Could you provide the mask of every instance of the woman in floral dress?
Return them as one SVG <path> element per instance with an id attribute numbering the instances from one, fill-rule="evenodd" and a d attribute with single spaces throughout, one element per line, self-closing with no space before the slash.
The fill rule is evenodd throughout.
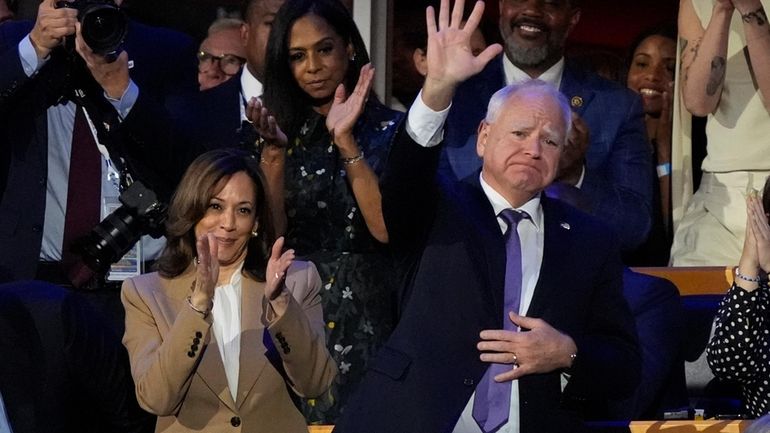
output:
<path id="1" fill-rule="evenodd" d="M 313 400 L 304 410 L 310 423 L 333 423 L 364 373 L 368 361 L 389 334 L 393 325 L 395 290 L 399 274 L 386 249 L 387 235 L 382 215 L 378 176 L 381 172 L 392 140 L 403 115 L 385 107 L 369 94 L 373 73 L 362 39 L 347 9 L 336 0 L 299 0 L 287 3 L 277 14 L 268 43 L 264 103 L 287 138 L 287 147 L 265 146 L 261 155 L 262 165 L 272 185 L 285 185 L 272 191 L 274 199 L 285 203 L 286 245 L 295 249 L 298 255 L 317 264 L 323 283 L 322 298 L 329 348 L 341 371 L 326 398 Z M 251 111 L 265 119 L 267 111 L 258 103 L 250 105 Z M 263 122 L 262 127 L 271 128 L 270 124 Z"/>

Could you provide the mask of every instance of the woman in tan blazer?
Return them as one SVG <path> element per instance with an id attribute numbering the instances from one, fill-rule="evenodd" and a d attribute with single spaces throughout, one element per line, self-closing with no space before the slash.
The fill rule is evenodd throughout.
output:
<path id="1" fill-rule="evenodd" d="M 167 227 L 167 246 L 158 262 L 158 272 L 126 280 L 123 286 L 122 299 L 126 312 L 126 329 L 123 342 L 129 353 L 138 401 L 143 408 L 159 416 L 155 432 L 216 431 L 223 432 L 307 432 L 305 421 L 292 400 L 292 394 L 302 397 L 314 397 L 324 392 L 331 384 L 337 372 L 336 366 L 325 346 L 319 291 L 321 283 L 313 263 L 294 261 L 294 251 L 282 252 L 283 237 L 275 242 L 264 181 L 256 159 L 246 152 L 231 149 L 208 152 L 197 159 L 189 168 L 171 202 Z"/>

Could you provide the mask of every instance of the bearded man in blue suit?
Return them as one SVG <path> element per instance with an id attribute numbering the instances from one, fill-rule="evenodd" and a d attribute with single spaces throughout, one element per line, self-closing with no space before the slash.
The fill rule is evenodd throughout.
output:
<path id="1" fill-rule="evenodd" d="M 461 180 L 482 166 L 476 152 L 476 129 L 486 110 L 486 104 L 492 94 L 507 84 L 518 83 L 531 79 L 539 79 L 554 85 L 567 97 L 574 112 L 573 131 L 562 155 L 556 182 L 549 190 L 579 200 L 596 216 L 610 225 L 619 237 L 623 252 L 632 251 L 645 241 L 652 224 L 653 172 L 651 150 L 647 144 L 641 101 L 633 92 L 620 85 L 601 78 L 595 73 L 579 69 L 564 58 L 564 42 L 580 18 L 579 0 L 499 0 L 500 15 L 499 28 L 504 41 L 504 54 L 491 61 L 481 73 L 461 85 L 457 90 L 447 122 L 445 146 L 438 171 Z"/>

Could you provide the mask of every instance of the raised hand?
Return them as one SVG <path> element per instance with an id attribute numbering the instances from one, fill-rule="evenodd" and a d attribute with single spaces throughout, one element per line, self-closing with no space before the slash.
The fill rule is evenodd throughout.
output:
<path id="1" fill-rule="evenodd" d="M 273 301 L 282 293 L 285 286 L 284 282 L 287 270 L 295 258 L 295 254 L 293 249 L 282 252 L 284 244 L 284 237 L 279 237 L 272 246 L 271 255 L 267 263 L 266 272 L 265 296 L 268 300 Z"/>
<path id="2" fill-rule="evenodd" d="M 352 136 L 352 131 L 356 122 L 363 111 L 366 102 L 372 85 L 374 74 L 374 69 L 371 64 L 366 64 L 361 68 L 358 81 L 352 93 L 347 97 L 343 83 L 339 85 L 335 92 L 333 101 L 326 118 L 326 126 L 337 145 L 345 141 L 340 138 L 347 136 Z"/>
<path id="3" fill-rule="evenodd" d="M 519 332 L 504 330 L 485 330 L 480 333 L 481 340 L 476 347 L 482 352 L 480 359 L 485 362 L 511 364 L 512 369 L 495 377 L 496 382 L 515 380 L 529 374 L 545 373 L 570 366 L 572 361 L 571 355 L 576 353 L 577 349 L 572 338 L 554 328 L 542 319 L 531 318 L 510 312 L 509 317 L 512 323 L 522 328 L 530 330 L 526 332 Z"/>
<path id="4" fill-rule="evenodd" d="M 124 51 L 120 53 L 116 60 L 111 61 L 104 57 L 95 53 L 91 49 L 82 38 L 80 23 L 76 23 L 76 35 L 75 42 L 76 50 L 84 60 L 93 77 L 109 97 L 116 99 L 120 99 L 128 88 L 130 80 L 128 64 L 128 54 Z"/>
<path id="5" fill-rule="evenodd" d="M 72 8 L 56 8 L 55 4 L 56 0 L 45 0 L 39 5 L 37 17 L 35 24 L 29 35 L 32 44 L 36 51 L 38 58 L 42 59 L 48 56 L 51 50 L 60 45 L 65 37 L 76 33 L 77 14 L 77 10 Z"/>
<path id="6" fill-rule="evenodd" d="M 287 137 L 278 125 L 274 117 L 263 104 L 260 98 L 252 97 L 248 102 L 246 108 L 246 117 L 253 125 L 258 134 L 261 136 L 267 145 L 279 148 L 285 148 L 288 142 Z"/>
<path id="7" fill-rule="evenodd" d="M 190 301 L 194 307 L 200 311 L 210 311 L 213 303 L 214 292 L 219 276 L 218 244 L 212 232 L 199 236 L 196 242 L 196 249 L 197 253 L 196 262 L 196 279 Z"/>
<path id="8" fill-rule="evenodd" d="M 423 90 L 423 99 L 428 107 L 438 111 L 446 108 L 454 95 L 454 89 L 462 82 L 481 71 L 489 61 L 502 52 L 502 46 L 498 44 L 493 44 L 489 46 L 477 56 L 473 55 L 470 44 L 471 36 L 478 26 L 483 15 L 484 7 L 484 1 L 477 1 L 464 26 L 460 27 L 463 21 L 464 0 L 456 0 L 450 16 L 449 0 L 442 0 L 437 24 L 433 7 L 428 7 L 426 11 L 426 21 L 428 38 L 427 47 L 427 75 Z"/>

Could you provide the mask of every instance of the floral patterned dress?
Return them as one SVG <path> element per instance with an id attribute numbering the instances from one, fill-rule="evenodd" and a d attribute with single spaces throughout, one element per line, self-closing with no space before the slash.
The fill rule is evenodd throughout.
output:
<path id="1" fill-rule="evenodd" d="M 378 243 L 369 233 L 346 176 L 346 172 L 325 125 L 325 117 L 313 112 L 289 143 L 286 160 L 286 210 L 288 219 L 287 246 L 296 250 L 297 255 L 316 264 L 323 283 L 321 295 L 326 326 L 327 345 L 339 368 L 337 379 L 326 395 L 303 404 L 303 410 L 309 423 L 332 424 L 336 421 L 350 395 L 363 377 L 367 362 L 392 331 L 394 319 L 395 290 L 398 279 L 396 268 L 384 245 Z M 390 145 L 403 115 L 371 101 L 355 126 L 354 134 L 367 162 L 378 176 L 382 173 Z"/>

